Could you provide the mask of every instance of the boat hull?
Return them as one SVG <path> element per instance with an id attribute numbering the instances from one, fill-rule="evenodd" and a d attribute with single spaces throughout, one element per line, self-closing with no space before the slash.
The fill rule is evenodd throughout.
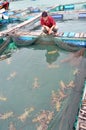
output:
<path id="1" fill-rule="evenodd" d="M 85 47 L 86 49 L 86 37 L 85 37 L 86 35 L 84 34 L 83 33 L 83 37 L 69 37 L 66 36 L 67 33 L 64 33 L 64 35 L 60 36 L 60 34 L 58 35 L 46 35 L 40 32 L 35 31 L 33 32 L 27 32 L 29 33 L 25 32 L 27 33 L 23 32 L 19 32 L 18 35 L 16 32 L 15 36 L 11 36 L 13 37 L 13 41 L 15 42 L 17 46 L 25 46 L 33 44 L 43 44 L 50 45 L 55 44 L 62 49 L 64 49 L 68 51 L 76 51 L 83 47 Z M 71 36 L 74 34 L 72 33 L 71 33 Z M 74 35 L 77 36 L 79 35 Z"/>
<path id="2" fill-rule="evenodd" d="M 34 42 L 35 42 L 37 38 L 36 37 L 26 36 L 12 36 L 12 38 L 16 45 L 21 47 L 24 46 L 28 46 L 34 44 Z"/>
<path id="3" fill-rule="evenodd" d="M 60 37 L 56 37 L 55 40 L 56 45 L 62 49 L 64 49 L 68 51 L 76 51 L 84 47 L 86 47 L 86 39 L 84 38 L 70 38 L 64 37 L 66 38 Z"/>
<path id="4" fill-rule="evenodd" d="M 36 42 L 36 44 L 51 45 L 55 44 L 55 38 L 51 35 L 43 35 L 39 36 L 39 37 Z"/>

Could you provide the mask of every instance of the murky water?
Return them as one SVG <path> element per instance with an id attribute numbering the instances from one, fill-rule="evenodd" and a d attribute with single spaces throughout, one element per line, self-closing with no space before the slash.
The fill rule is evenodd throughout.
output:
<path id="1" fill-rule="evenodd" d="M 76 58 L 72 52 L 67 52 L 63 50 L 61 50 L 55 45 L 41 45 L 37 44 L 39 45 L 33 45 L 29 47 L 19 48 L 14 52 L 13 51 L 12 56 L 7 59 L 0 61 L 0 130 L 58 130 L 73 130 L 73 128 L 78 109 L 79 104 L 82 93 L 83 85 L 86 74 L 86 57 L 84 56 L 77 56 Z M 85 32 L 86 28 L 86 22 L 82 21 L 66 21 L 64 22 L 58 22 L 59 30 L 62 31 L 66 31 Z"/>
<path id="2" fill-rule="evenodd" d="M 14 53 L 13 52 L 12 57 L 9 58 L 0 62 L 0 76 L 1 74 L 0 81 L 0 130 L 13 130 L 13 128 L 11 129 L 9 128 L 13 126 L 10 125 L 11 121 L 16 130 L 39 130 L 42 128 L 45 130 L 64 130 L 62 129 L 67 130 L 72 130 L 73 124 L 75 117 L 76 116 L 71 114 L 73 113 L 77 114 L 77 106 L 80 100 L 81 92 L 82 92 L 83 82 L 85 76 L 84 72 L 86 63 L 85 57 L 80 57 L 73 59 L 68 62 L 64 62 L 64 59 L 70 57 L 71 53 L 60 50 L 54 45 L 50 46 L 42 45 L 34 45 L 27 48 L 23 48 L 19 49 Z M 45 112 L 45 114 L 42 113 Z M 70 101 L 72 100 L 73 102 Z"/>

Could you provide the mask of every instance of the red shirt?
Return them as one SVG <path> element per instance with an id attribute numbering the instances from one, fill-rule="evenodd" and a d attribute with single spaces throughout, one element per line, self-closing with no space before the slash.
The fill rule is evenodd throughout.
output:
<path id="1" fill-rule="evenodd" d="M 56 25 L 56 23 L 54 19 L 50 16 L 47 17 L 49 18 L 45 21 L 42 17 L 41 19 L 40 22 L 41 20 L 41 25 L 46 25 L 44 26 L 53 27 L 51 26 Z"/>

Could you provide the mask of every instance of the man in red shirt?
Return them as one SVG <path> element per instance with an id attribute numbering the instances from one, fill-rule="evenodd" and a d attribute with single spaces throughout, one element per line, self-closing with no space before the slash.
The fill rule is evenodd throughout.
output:
<path id="1" fill-rule="evenodd" d="M 52 34 L 53 31 L 54 33 L 54 35 L 57 31 L 56 22 L 55 21 L 52 17 L 48 15 L 46 11 L 45 10 L 42 14 L 42 16 L 40 20 L 41 24 L 43 28 L 43 32 L 47 34 Z"/>

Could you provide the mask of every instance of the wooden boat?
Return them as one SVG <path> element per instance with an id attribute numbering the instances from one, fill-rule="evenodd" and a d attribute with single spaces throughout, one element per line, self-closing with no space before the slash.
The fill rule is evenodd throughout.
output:
<path id="1" fill-rule="evenodd" d="M 0 25 L 7 24 L 11 23 L 11 24 L 16 22 L 20 23 L 18 22 L 24 22 L 22 21 L 28 20 L 34 17 L 42 11 L 38 8 L 29 7 L 23 10 L 16 10 L 12 11 L 3 9 L 0 10 Z"/>
<path id="2" fill-rule="evenodd" d="M 13 11 L 9 11 L 8 9 L 8 11 L 4 9 L 1 9 L 0 12 L 0 25 L 2 26 L 3 25 L 10 24 L 11 22 L 11 24 L 15 22 L 19 22 L 17 23 L 21 22 L 19 18 L 17 17 L 15 12 Z"/>
<path id="3" fill-rule="evenodd" d="M 24 21 L 29 19 L 35 16 L 41 12 L 41 10 L 40 9 L 36 7 L 37 8 L 29 7 L 23 10 L 15 11 L 13 11 L 13 14 L 11 13 L 10 12 L 8 13 L 13 15 L 10 15 L 10 20 L 12 18 L 16 18 L 21 21 Z"/>
<path id="4" fill-rule="evenodd" d="M 80 9 L 86 10 L 86 1 L 82 2 L 78 2 L 74 3 L 76 2 L 72 3 L 63 5 L 59 5 L 55 8 L 50 10 L 51 12 L 58 11 L 69 11 L 73 10 L 71 11 L 76 10 L 82 10 Z"/>
<path id="5" fill-rule="evenodd" d="M 51 34 L 53 35 L 46 35 L 40 32 L 42 31 L 38 30 L 38 31 L 24 32 L 15 32 L 15 33 L 11 35 L 13 39 L 13 40 L 16 44 L 18 46 L 25 46 L 37 43 L 42 44 L 55 44 L 62 49 L 64 49 L 68 51 L 76 51 L 83 47 L 86 47 L 86 33 L 82 33 L 66 32 L 62 33 L 64 32 L 57 33 L 56 35 Z"/>
<path id="6" fill-rule="evenodd" d="M 0 39 L 0 54 L 4 53 L 3 52 L 9 44 L 11 39 L 9 38 L 11 37 L 5 37 L 4 39 Z"/>
<path id="7" fill-rule="evenodd" d="M 58 12 L 50 13 L 51 16 L 55 19 L 57 20 L 55 21 L 59 20 L 58 21 L 73 20 L 85 20 L 86 18 L 86 11 L 77 12 L 71 11 L 73 12 Z"/>
<path id="8" fill-rule="evenodd" d="M 72 20 L 76 19 L 74 20 L 79 19 L 86 19 L 86 2 L 77 2 L 75 3 L 76 2 L 68 4 L 62 5 L 55 6 L 57 7 L 55 8 L 50 10 L 49 12 L 55 19 L 59 20 L 63 20 L 74 19 Z"/>
<path id="9" fill-rule="evenodd" d="M 22 46 L 20 47 L 24 46 L 28 46 L 32 44 L 36 41 L 38 36 L 32 36 L 30 32 L 16 32 L 10 35 L 17 46 Z M 41 32 L 40 33 L 41 35 Z"/>

